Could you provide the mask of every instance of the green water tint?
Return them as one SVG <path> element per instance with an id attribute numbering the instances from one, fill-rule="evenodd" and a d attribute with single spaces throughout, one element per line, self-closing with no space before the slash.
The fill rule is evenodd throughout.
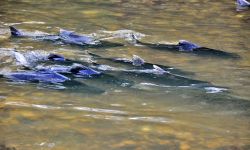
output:
<path id="1" fill-rule="evenodd" d="M 156 85 L 144 82 L 137 78 L 116 73 L 111 74 L 121 78 L 115 82 L 109 82 L 111 78 L 92 80 L 78 78 L 74 80 L 87 86 L 74 87 L 70 85 L 71 89 L 57 89 L 48 85 L 33 83 L 26 84 L 14 83 L 2 78 L 0 80 L 0 148 L 14 148 L 18 150 L 49 149 L 138 149 L 179 149 L 183 150 L 200 149 L 222 150 L 227 149 L 249 149 L 250 141 L 249 120 L 249 87 L 250 45 L 249 11 L 236 13 L 234 1 L 225 0 L 217 2 L 211 1 L 190 0 L 186 1 L 179 0 L 175 1 L 91 1 L 54 1 L 50 0 L 42 1 L 0 1 L 0 48 L 5 48 L 6 52 L 1 49 L 0 64 L 0 69 L 14 70 L 18 68 L 7 54 L 10 49 L 15 48 L 22 52 L 34 50 L 41 50 L 61 54 L 71 59 L 83 61 L 86 55 L 85 49 L 77 46 L 55 44 L 48 42 L 20 39 L 10 39 L 8 25 L 13 25 L 26 31 L 37 31 L 57 34 L 60 28 L 77 31 L 75 32 L 83 34 L 91 34 L 100 38 L 109 37 L 110 31 L 128 29 L 148 35 L 141 39 L 146 42 L 155 43 L 176 42 L 181 39 L 185 39 L 206 47 L 237 53 L 241 56 L 241 60 L 227 60 L 216 58 L 207 58 L 186 54 L 178 54 L 161 51 L 156 51 L 146 47 L 134 46 L 121 39 L 110 39 L 110 41 L 125 44 L 125 47 L 101 48 L 87 48 L 87 50 L 107 58 L 116 57 L 131 58 L 133 54 L 138 55 L 148 62 L 172 67 L 195 74 L 187 77 L 197 80 L 210 82 L 215 85 L 228 88 L 230 90 L 219 93 L 209 93 L 209 90 L 186 87 Z M 128 87 L 122 83 L 132 78 L 134 86 Z M 109 63 L 117 67 L 124 65 Z"/>

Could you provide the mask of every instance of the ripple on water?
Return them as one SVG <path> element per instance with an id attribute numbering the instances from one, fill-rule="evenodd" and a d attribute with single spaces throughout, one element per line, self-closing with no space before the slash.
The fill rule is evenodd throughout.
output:
<path id="1" fill-rule="evenodd" d="M 40 109 L 44 109 L 55 110 L 62 109 L 83 111 L 90 112 L 102 113 L 119 114 L 128 114 L 128 112 L 119 110 L 105 109 L 98 108 L 84 107 L 79 106 L 65 107 L 55 106 L 49 105 L 33 104 L 26 103 L 22 102 L 7 102 L 4 104 L 12 106 L 27 107 Z M 71 106 L 70 104 L 69 106 Z"/>
<path id="2" fill-rule="evenodd" d="M 120 114 L 129 114 L 127 112 L 118 110 L 104 109 L 95 108 L 83 107 L 73 107 L 73 109 L 83 111 L 88 111 L 92 112 L 105 113 Z"/>
<path id="3" fill-rule="evenodd" d="M 39 21 L 27 21 L 23 22 L 11 23 L 4 23 L 4 25 L 9 26 L 17 25 L 22 24 L 47 24 L 45 22 Z"/>
<path id="4" fill-rule="evenodd" d="M 88 114 L 83 116 L 88 117 L 90 117 L 96 119 L 100 119 L 116 121 L 137 121 L 144 122 L 157 123 L 161 123 L 166 124 L 171 123 L 174 121 L 170 119 L 165 117 L 149 116 L 127 116 L 129 117 L 123 116 L 106 115 L 104 115 Z"/>
<path id="5" fill-rule="evenodd" d="M 83 116 L 88 117 L 89 117 L 97 119 L 101 119 L 117 121 L 139 121 L 143 122 L 160 123 L 167 123 L 174 122 L 170 119 L 165 117 L 153 116 L 138 116 L 140 115 L 135 116 L 131 113 L 125 111 L 110 109 L 105 109 L 97 108 L 74 106 L 70 105 L 66 107 L 62 107 L 49 105 L 33 104 L 26 103 L 22 102 L 6 102 L 5 105 L 15 106 L 22 107 L 26 107 L 39 109 L 54 110 L 76 110 L 81 111 L 95 113 L 99 113 L 97 114 L 87 114 Z M 109 114 L 114 114 L 112 115 L 107 115 Z"/>
<path id="6" fill-rule="evenodd" d="M 206 87 L 204 88 L 206 91 L 206 93 L 212 93 L 210 94 L 215 93 L 220 93 L 228 90 L 225 88 L 211 87 Z"/>
<path id="7" fill-rule="evenodd" d="M 131 117 L 127 118 L 130 120 L 143 121 L 147 122 L 162 123 L 169 123 L 173 121 L 169 119 L 164 117 L 142 117 L 136 116 L 138 117 Z"/>

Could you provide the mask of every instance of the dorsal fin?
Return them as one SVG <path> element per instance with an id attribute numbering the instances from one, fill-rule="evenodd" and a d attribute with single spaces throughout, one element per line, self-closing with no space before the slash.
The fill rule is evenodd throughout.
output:
<path id="1" fill-rule="evenodd" d="M 163 74 L 167 72 L 168 71 L 166 71 L 160 67 L 156 65 L 153 65 L 154 70 L 157 71 L 158 74 Z"/>
<path id="2" fill-rule="evenodd" d="M 74 31 L 64 30 L 65 29 L 60 29 L 60 35 L 69 35 L 73 33 L 74 33 Z"/>
<path id="3" fill-rule="evenodd" d="M 145 62 L 143 59 L 136 55 L 133 55 L 132 60 L 133 65 L 136 66 L 140 66 L 144 64 Z"/>
<path id="4" fill-rule="evenodd" d="M 14 27 L 13 26 L 9 26 L 11 33 L 12 36 L 22 36 L 22 33 Z"/>

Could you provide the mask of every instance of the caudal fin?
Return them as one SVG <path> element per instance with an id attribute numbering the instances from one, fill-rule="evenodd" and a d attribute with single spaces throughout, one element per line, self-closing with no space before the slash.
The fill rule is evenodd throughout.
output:
<path id="1" fill-rule="evenodd" d="M 23 34 L 21 32 L 12 26 L 9 26 L 11 33 L 12 36 L 21 36 Z"/>

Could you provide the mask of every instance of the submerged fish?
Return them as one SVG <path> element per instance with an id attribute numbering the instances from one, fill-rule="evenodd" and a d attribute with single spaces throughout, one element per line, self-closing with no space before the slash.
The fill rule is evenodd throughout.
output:
<path id="1" fill-rule="evenodd" d="M 98 70 L 102 71 L 103 73 L 107 73 L 117 77 L 136 82 L 140 81 L 141 82 L 148 82 L 157 84 L 161 84 L 175 86 L 192 86 L 198 84 L 210 84 L 207 82 L 191 79 L 187 77 L 169 72 L 172 70 L 168 68 L 165 69 L 160 66 L 149 63 L 147 63 L 142 59 L 138 56 L 134 56 L 134 58 L 130 60 L 131 59 L 119 58 L 102 58 L 102 57 L 95 54 L 90 53 L 91 55 L 96 57 L 97 58 L 129 65 L 129 66 L 133 66 L 133 68 L 119 68 L 101 64 L 95 63 L 92 67 L 96 68 Z"/>
<path id="2" fill-rule="evenodd" d="M 51 35 L 43 33 L 44 34 L 38 33 L 40 34 L 36 33 L 29 33 L 23 32 L 19 30 L 12 26 L 9 26 L 11 34 L 11 36 L 16 37 L 25 37 L 37 39 L 42 40 L 56 41 L 60 40 L 60 36 L 58 35 Z"/>
<path id="3" fill-rule="evenodd" d="M 72 66 L 68 66 L 58 65 L 47 66 L 43 67 L 44 66 L 38 66 L 37 69 L 42 70 L 50 71 L 60 73 L 71 74 L 75 75 L 79 77 L 91 77 L 96 76 L 101 74 L 101 72 L 95 70 L 89 67 L 79 64 L 73 64 Z"/>
<path id="4" fill-rule="evenodd" d="M 237 0 L 236 3 L 237 7 L 236 5 L 236 10 L 238 11 L 242 11 L 246 10 L 250 8 L 250 2 L 249 2 L 245 0 Z"/>
<path id="5" fill-rule="evenodd" d="M 129 85 L 133 85 L 134 82 L 139 81 L 145 82 L 146 81 L 151 81 L 154 83 L 170 85 L 181 86 L 189 86 L 193 84 L 203 84 L 208 82 L 205 82 L 191 79 L 183 76 L 184 72 L 182 75 L 176 74 L 181 72 L 180 70 L 174 69 L 166 66 L 155 64 L 148 63 L 144 60 L 138 56 L 134 55 L 132 59 L 120 58 L 104 58 L 98 55 L 92 53 L 88 53 L 97 59 L 102 59 L 116 63 L 119 63 L 124 64 L 130 68 L 121 68 L 123 67 L 118 68 L 103 64 L 95 63 L 92 64 L 91 68 L 86 67 L 84 68 L 89 68 L 86 70 L 81 72 L 88 73 L 86 74 L 94 73 L 94 75 L 100 75 L 95 77 L 94 79 L 102 78 L 104 82 L 108 81 L 109 83 L 120 84 L 125 83 L 129 83 Z M 71 72 L 75 69 L 71 70 L 67 67 L 64 72 L 69 72 L 74 74 L 78 74 L 75 72 Z M 58 66 L 57 68 L 53 68 L 53 71 L 61 69 Z M 79 67 L 75 70 L 80 73 L 78 69 L 82 69 L 80 68 Z M 70 62 L 71 60 L 69 59 L 64 59 Z M 82 62 L 77 62 L 80 63 Z M 94 68 L 96 69 L 91 69 Z"/>
<path id="6" fill-rule="evenodd" d="M 101 70 L 103 73 L 107 73 L 117 77 L 125 79 L 131 81 L 142 83 L 150 83 L 159 85 L 170 86 L 181 86 L 192 87 L 203 88 L 207 87 L 212 86 L 209 82 L 192 79 L 182 75 L 187 73 L 180 70 L 173 69 L 162 65 L 148 63 L 138 56 L 134 55 L 132 59 L 120 58 L 104 58 L 98 55 L 92 53 L 88 53 L 93 57 L 106 60 L 113 62 L 124 64 L 130 66 L 130 68 L 119 68 L 101 64 L 96 63 L 93 67 L 97 69 L 97 70 Z M 183 74 L 177 74 L 181 72 Z"/>
<path id="7" fill-rule="evenodd" d="M 36 71 L 51 72 L 53 72 L 63 74 L 64 74 L 72 78 L 84 78 L 84 79 L 88 78 L 88 80 L 92 79 L 91 81 L 95 80 L 100 83 L 100 82 L 103 83 L 115 86 L 124 86 L 126 83 L 126 88 L 127 86 L 131 86 L 133 85 L 133 81 L 124 80 L 108 74 L 106 73 L 102 73 L 102 72 L 87 66 L 90 64 L 84 62 L 76 61 L 68 59 L 61 55 L 57 54 L 46 54 L 46 59 L 41 59 L 43 60 L 43 65 L 31 66 L 25 68 Z M 14 52 L 20 57 L 16 58 L 22 63 L 20 64 L 26 65 L 26 60 L 25 55 L 22 54 L 18 52 Z M 52 65 L 48 62 L 52 62 L 56 65 Z M 45 65 L 47 61 L 49 65 Z M 40 72 L 36 74 L 39 75 Z"/>
<path id="8" fill-rule="evenodd" d="M 236 0 L 236 2 L 237 6 L 244 7 L 250 7 L 250 2 L 249 2 L 246 0 Z"/>
<path id="9" fill-rule="evenodd" d="M 50 72 L 42 70 L 37 70 L 39 71 L 29 71 L 13 72 L 7 73 L 3 75 L 5 77 L 14 81 L 21 81 L 38 82 L 55 83 L 61 83 L 69 80 L 71 79 L 67 77 L 55 72 Z"/>
<path id="10" fill-rule="evenodd" d="M 91 37 L 83 35 L 79 35 L 74 32 L 75 31 L 71 31 L 63 30 L 61 28 L 59 35 L 63 42 L 68 44 L 83 45 L 95 45 L 100 44 L 100 41 L 97 40 Z"/>
<path id="11" fill-rule="evenodd" d="M 76 45 L 86 47 L 91 47 L 95 48 L 102 47 L 111 47 L 124 46 L 123 44 L 110 42 L 108 41 L 103 41 L 95 39 L 89 36 L 77 34 L 73 31 L 63 30 L 61 29 L 59 34 L 57 35 L 41 34 L 29 33 L 22 32 L 12 26 L 10 26 L 11 36 L 14 37 L 26 37 L 33 38 L 39 40 L 44 40 L 56 42 L 59 41 L 63 43 L 68 44 Z"/>
<path id="12" fill-rule="evenodd" d="M 41 88 L 46 88 L 59 90 L 63 90 L 67 89 L 67 91 L 76 92 L 85 92 L 88 94 L 100 94 L 105 92 L 106 91 L 98 87 L 92 86 L 93 85 L 90 86 L 84 83 L 73 80 L 72 80 L 69 78 L 56 72 L 45 70 L 39 70 L 35 71 L 28 71 L 12 72 L 6 73 L 1 76 L 4 77 L 14 82 L 32 82 L 39 83 L 37 86 Z"/>
<path id="13" fill-rule="evenodd" d="M 98 69 L 104 72 L 105 73 L 112 74 L 110 75 L 125 79 L 130 81 L 134 81 L 135 83 L 145 82 L 151 83 L 164 85 L 169 86 L 185 86 L 202 85 L 209 84 L 208 82 L 191 79 L 190 78 L 175 74 L 173 74 L 155 65 L 150 69 L 134 69 L 130 70 L 126 69 L 112 67 L 107 65 L 100 65 L 95 69 Z"/>
<path id="14" fill-rule="evenodd" d="M 12 55 L 16 60 L 18 65 L 25 66 L 23 67 L 30 68 L 34 68 L 39 62 L 52 61 L 66 61 L 66 59 L 61 55 L 50 53 L 48 53 L 44 51 L 30 51 L 25 53 L 21 53 L 16 51 L 12 51 Z"/>
<path id="15" fill-rule="evenodd" d="M 115 63 L 119 63 L 125 65 L 131 69 L 134 70 L 136 69 L 141 70 L 146 70 L 154 68 L 154 66 L 157 66 L 162 69 L 168 72 L 170 72 L 174 74 L 189 75 L 193 75 L 194 73 L 189 72 L 174 68 L 170 66 L 168 66 L 157 64 L 150 63 L 145 61 L 145 60 L 140 57 L 136 55 L 133 55 L 132 59 L 122 58 L 107 58 L 99 56 L 99 55 L 88 52 L 93 58 L 98 60 L 99 59 L 104 60 Z M 106 66 L 101 66 L 104 67 Z"/>
<path id="16" fill-rule="evenodd" d="M 120 68 L 114 67 L 107 65 L 95 63 L 88 64 L 92 66 L 89 67 L 82 65 L 80 61 L 79 64 L 74 64 L 74 61 L 71 62 L 71 60 L 64 57 L 64 56 L 56 54 L 51 54 L 53 55 L 48 55 L 50 59 L 47 59 L 48 61 L 53 60 L 55 63 L 60 62 L 60 64 L 66 63 L 67 65 L 58 65 L 42 66 L 35 68 L 30 68 L 47 73 L 53 72 L 59 74 L 59 73 L 73 75 L 77 77 L 83 77 L 83 78 L 87 77 L 91 81 L 91 84 L 95 82 L 99 85 L 104 84 L 102 83 L 108 84 L 113 86 L 116 85 L 126 87 L 130 87 L 139 82 L 158 84 L 169 86 L 195 86 L 199 85 L 199 87 L 206 87 L 207 85 L 212 86 L 207 82 L 201 81 L 188 78 L 178 74 L 174 74 L 169 71 L 169 68 L 163 68 L 160 66 L 146 62 L 140 57 L 135 55 L 132 59 L 116 58 L 103 58 L 100 56 L 94 54 L 90 54 L 96 58 L 99 58 L 113 62 L 117 62 L 129 66 L 129 68 Z M 31 80 L 43 77 L 43 73 L 42 75 L 38 74 L 41 72 L 27 72 L 32 73 Z M 68 64 L 72 63 L 72 65 L 68 65 Z M 28 78 L 28 75 L 24 73 Z M 37 75 L 37 78 L 34 76 Z"/>
<path id="17" fill-rule="evenodd" d="M 146 46 L 150 48 L 159 50 L 163 50 L 171 52 L 189 53 L 198 55 L 199 56 L 219 57 L 220 58 L 239 58 L 239 55 L 236 54 L 214 49 L 203 47 L 188 41 L 184 40 L 180 40 L 178 44 L 162 44 L 146 43 L 139 40 L 132 34 L 133 43 L 136 44 L 143 45 L 141 46 Z"/>

